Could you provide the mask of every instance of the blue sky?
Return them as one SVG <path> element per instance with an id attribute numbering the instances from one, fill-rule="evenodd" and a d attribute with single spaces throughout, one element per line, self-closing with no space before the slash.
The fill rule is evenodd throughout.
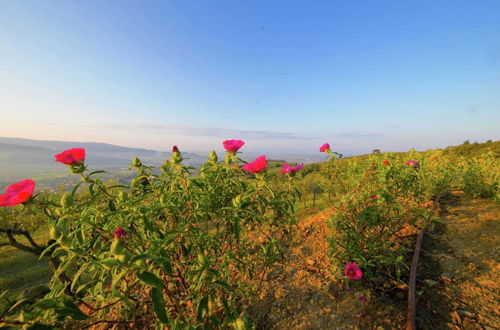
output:
<path id="1" fill-rule="evenodd" d="M 500 1 L 185 1 L 0 1 L 0 136 L 63 140 L 105 142 L 128 146 L 168 150 L 173 143 L 189 151 L 206 151 L 220 146 L 220 141 L 229 138 L 243 138 L 251 152 L 314 153 L 326 140 L 343 153 L 369 152 L 374 148 L 389 150 L 425 149 L 470 141 L 499 140 L 500 134 Z"/>

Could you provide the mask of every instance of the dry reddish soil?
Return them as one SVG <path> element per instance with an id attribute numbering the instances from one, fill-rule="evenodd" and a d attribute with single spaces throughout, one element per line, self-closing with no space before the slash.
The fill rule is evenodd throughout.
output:
<path id="1" fill-rule="evenodd" d="M 300 222 L 298 235 L 295 242 L 289 252 L 287 263 L 276 267 L 269 275 L 259 301 L 255 304 L 250 312 L 257 321 L 259 329 L 354 329 L 375 327 L 379 326 L 383 329 L 396 328 L 405 321 L 405 302 L 398 298 L 394 300 L 387 297 L 377 297 L 368 289 L 364 289 L 354 283 L 350 289 L 346 289 L 346 283 L 335 281 L 329 274 L 332 267 L 328 253 L 329 247 L 327 239 L 330 234 L 328 219 L 333 211 L 326 211 L 310 217 Z M 365 303 L 359 300 L 360 295 L 366 298 Z"/>
<path id="2" fill-rule="evenodd" d="M 487 200 L 475 200 L 467 198 L 461 193 L 455 193 L 441 211 L 441 228 L 437 233 L 427 234 L 423 242 L 423 253 L 419 270 L 419 276 L 422 281 L 422 294 L 418 302 L 419 314 L 418 323 L 421 329 L 500 329 L 500 219 L 500 203 Z"/>
<path id="3" fill-rule="evenodd" d="M 500 225 L 500 204 L 487 200 L 472 200 L 459 193 L 455 193 L 442 203 L 439 211 L 440 223 L 435 231 L 424 236 L 417 282 L 417 326 L 422 329 L 500 329 L 499 287 L 500 279 L 499 253 Z M 406 321 L 407 288 L 403 286 L 384 294 L 354 285 L 352 290 L 347 290 L 344 283 L 334 281 L 329 274 L 332 268 L 329 259 L 327 238 L 329 234 L 328 219 L 332 211 L 326 211 L 307 218 L 299 223 L 299 231 L 295 241 L 289 251 L 286 263 L 275 267 L 268 277 L 259 300 L 252 306 L 249 312 L 256 321 L 260 329 L 403 329 Z M 364 303 L 358 299 L 361 295 L 368 299 Z"/>

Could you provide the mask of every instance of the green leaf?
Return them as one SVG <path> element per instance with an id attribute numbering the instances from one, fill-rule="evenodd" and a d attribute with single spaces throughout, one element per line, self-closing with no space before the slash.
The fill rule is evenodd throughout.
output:
<path id="1" fill-rule="evenodd" d="M 96 174 L 105 173 L 109 173 L 109 172 L 102 170 L 96 170 L 98 171 L 94 171 L 90 173 L 89 172 L 89 176 L 91 176 Z"/>
<path id="2" fill-rule="evenodd" d="M 239 242 L 240 236 L 240 224 L 239 217 L 236 217 L 234 225 L 234 228 L 236 240 L 238 240 Z"/>
<path id="3" fill-rule="evenodd" d="M 74 303 L 74 302 L 68 299 L 65 299 L 64 303 L 64 307 L 60 308 L 55 308 L 56 313 L 60 314 L 58 315 L 69 316 L 76 320 L 84 320 L 88 318 L 88 315 L 87 315 L 80 310 Z"/>
<path id="4" fill-rule="evenodd" d="M 139 272 L 137 273 L 137 277 L 143 282 L 152 286 L 160 290 L 163 288 L 163 283 L 157 276 L 150 272 L 144 271 L 146 272 Z"/>
<path id="5" fill-rule="evenodd" d="M 72 199 L 73 199 L 78 189 L 83 182 L 79 182 L 79 184 L 78 182 L 72 190 L 71 195 Z"/>
<path id="6" fill-rule="evenodd" d="M 150 293 L 150 295 L 153 305 L 153 309 L 156 315 L 160 321 L 164 324 L 168 324 L 168 319 L 167 314 L 165 308 L 165 304 L 162 292 L 161 290 L 154 287 L 153 287 Z"/>
<path id="7" fill-rule="evenodd" d="M 198 321 L 202 321 L 206 314 L 208 310 L 208 296 L 204 296 L 200 301 L 199 305 L 198 306 L 198 312 L 197 317 Z"/>
<path id="8" fill-rule="evenodd" d="M 110 210 L 110 211 L 115 212 L 116 210 L 115 204 L 114 204 L 113 200 L 109 200 L 108 205 L 108 206 Z"/>
<path id="9" fill-rule="evenodd" d="M 234 288 L 233 288 L 226 282 L 222 280 L 217 280 L 212 283 L 214 283 L 222 286 L 228 290 L 230 291 L 234 291 Z"/>
<path id="10" fill-rule="evenodd" d="M 173 272 L 172 266 L 170 260 L 166 258 L 162 257 L 163 258 L 158 258 L 158 262 L 160 262 L 162 266 L 162 267 L 167 274 L 172 274 Z"/>
<path id="11" fill-rule="evenodd" d="M 76 284 L 78 280 L 81 275 L 86 269 L 90 264 L 83 264 L 74 276 L 72 282 L 71 287 L 71 291 L 73 291 Z"/>

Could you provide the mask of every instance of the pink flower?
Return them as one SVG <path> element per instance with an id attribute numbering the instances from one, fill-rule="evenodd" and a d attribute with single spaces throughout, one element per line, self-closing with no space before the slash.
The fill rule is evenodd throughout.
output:
<path id="1" fill-rule="evenodd" d="M 74 148 L 63 151 L 62 153 L 55 155 L 55 161 L 60 162 L 67 165 L 73 165 L 78 164 L 84 161 L 85 159 L 85 149 L 83 148 Z"/>
<path id="2" fill-rule="evenodd" d="M 362 273 L 357 264 L 355 263 L 348 263 L 345 268 L 344 275 L 346 275 L 349 279 L 356 280 L 360 280 L 362 277 Z"/>
<path id="3" fill-rule="evenodd" d="M 244 141 L 240 140 L 225 140 L 224 142 L 223 140 L 223 145 L 227 152 L 237 152 L 245 143 Z"/>
<path id="4" fill-rule="evenodd" d="M 328 143 L 324 143 L 320 148 L 320 150 L 319 148 L 320 152 L 326 152 L 330 151 L 330 145 Z"/>
<path id="5" fill-rule="evenodd" d="M 290 166 L 289 164 L 285 163 L 284 162 L 281 172 L 282 174 L 293 173 L 298 171 L 304 167 L 300 164 L 299 164 L 295 166 Z"/>
<path id="6" fill-rule="evenodd" d="M 389 160 L 384 160 L 383 162 L 385 166 L 389 166 L 390 163 Z"/>
<path id="7" fill-rule="evenodd" d="M 244 165 L 242 167 L 243 171 L 244 170 L 251 173 L 256 173 L 260 172 L 266 168 L 267 167 L 267 163 L 265 155 L 263 155 L 258 157 L 252 162 Z"/>
<path id="8" fill-rule="evenodd" d="M 370 197 L 372 200 L 377 200 L 377 195 L 375 194 Z"/>
<path id="9" fill-rule="evenodd" d="M 292 172 L 292 168 L 289 164 L 285 163 L 284 162 L 283 167 L 281 170 L 281 173 L 284 174 Z"/>
<path id="10" fill-rule="evenodd" d="M 10 185 L 6 190 L 4 194 L 0 195 L 0 206 L 5 207 L 10 206 L 14 206 L 25 202 L 29 200 L 34 192 L 35 187 L 35 183 L 32 179 L 27 179 Z"/>
<path id="11" fill-rule="evenodd" d="M 366 302 L 367 300 L 365 296 L 363 295 L 362 295 L 358 298 L 360 302 Z"/>
<path id="12" fill-rule="evenodd" d="M 115 238 L 119 239 L 120 238 L 126 234 L 125 230 L 121 227 L 117 227 L 115 231 L 113 233 L 115 237 Z"/>
<path id="13" fill-rule="evenodd" d="M 407 162 L 408 167 L 409 166 L 418 167 L 420 166 L 419 162 L 412 160 L 411 160 Z"/>

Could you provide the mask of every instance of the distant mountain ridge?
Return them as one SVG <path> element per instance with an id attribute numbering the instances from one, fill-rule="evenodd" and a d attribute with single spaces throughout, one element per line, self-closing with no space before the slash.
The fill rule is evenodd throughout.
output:
<path id="1" fill-rule="evenodd" d="M 86 162 L 91 169 L 99 170 L 103 169 L 112 172 L 122 171 L 128 168 L 132 160 L 136 155 L 143 163 L 158 166 L 166 159 L 170 157 L 171 153 L 147 149 L 123 147 L 105 143 L 85 142 L 47 141 L 0 137 L 0 184 L 10 181 L 30 177 L 46 177 L 55 178 L 68 175 L 67 167 L 54 161 L 54 155 L 70 148 L 81 147 L 86 149 Z M 198 166 L 204 162 L 205 157 L 194 153 L 183 152 L 183 156 L 187 158 L 186 164 L 193 166 Z"/>

